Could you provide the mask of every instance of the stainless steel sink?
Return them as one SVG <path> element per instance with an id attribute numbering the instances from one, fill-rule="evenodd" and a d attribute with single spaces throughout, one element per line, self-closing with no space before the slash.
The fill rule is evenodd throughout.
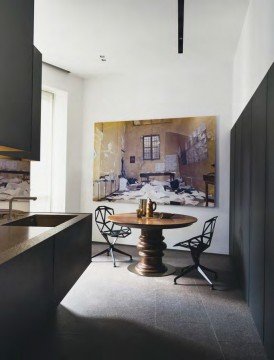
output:
<path id="1" fill-rule="evenodd" d="M 47 227 L 55 227 L 63 223 L 76 217 L 78 215 L 71 215 L 47 214 L 38 214 L 27 217 L 4 224 L 4 226 L 28 226 Z"/>

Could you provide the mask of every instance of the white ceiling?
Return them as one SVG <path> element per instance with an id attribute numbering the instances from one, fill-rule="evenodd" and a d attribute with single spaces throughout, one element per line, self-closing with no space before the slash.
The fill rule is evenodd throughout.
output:
<path id="1" fill-rule="evenodd" d="M 134 71 L 139 68 L 146 67 L 171 67 L 179 62 L 182 57 L 196 57 L 223 60 L 231 60 L 234 55 L 248 5 L 249 0 L 185 0 L 185 23 L 184 54 L 177 54 L 177 0 L 35 0 L 35 44 L 43 54 L 43 60 L 66 69 L 83 77 L 88 77 L 94 74 Z M 106 55 L 107 62 L 100 61 L 100 55 Z"/>

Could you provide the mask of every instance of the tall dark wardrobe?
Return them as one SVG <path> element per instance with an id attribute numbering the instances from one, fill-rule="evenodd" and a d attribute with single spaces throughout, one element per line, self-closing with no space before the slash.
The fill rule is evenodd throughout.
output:
<path id="1" fill-rule="evenodd" d="M 230 200 L 230 252 L 234 259 L 238 276 L 257 328 L 265 347 L 269 359 L 274 359 L 274 64 L 273 64 L 240 116 L 231 131 Z"/>

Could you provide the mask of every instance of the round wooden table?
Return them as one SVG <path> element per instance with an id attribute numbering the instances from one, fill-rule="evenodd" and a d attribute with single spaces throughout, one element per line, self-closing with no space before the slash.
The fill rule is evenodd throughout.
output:
<path id="1" fill-rule="evenodd" d="M 166 250 L 166 245 L 163 240 L 162 230 L 165 229 L 180 228 L 189 226 L 196 222 L 197 218 L 191 216 L 175 214 L 169 219 L 166 218 L 162 219 L 156 216 L 152 218 L 138 218 L 135 213 L 125 213 L 121 214 L 110 215 L 108 219 L 115 224 L 122 226 L 126 226 L 130 228 L 141 228 L 141 235 L 137 247 L 139 251 L 140 259 L 137 263 L 131 264 L 128 268 L 130 271 L 143 276 L 164 276 L 169 275 L 175 272 L 175 268 L 173 266 L 162 263 L 162 258 L 164 255 L 163 250 Z"/>

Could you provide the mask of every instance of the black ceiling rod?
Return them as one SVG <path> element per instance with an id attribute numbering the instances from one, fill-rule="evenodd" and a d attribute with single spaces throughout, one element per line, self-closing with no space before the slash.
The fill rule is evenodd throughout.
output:
<path id="1" fill-rule="evenodd" d="M 183 44 L 184 26 L 184 0 L 178 0 L 178 53 L 183 53 Z"/>

